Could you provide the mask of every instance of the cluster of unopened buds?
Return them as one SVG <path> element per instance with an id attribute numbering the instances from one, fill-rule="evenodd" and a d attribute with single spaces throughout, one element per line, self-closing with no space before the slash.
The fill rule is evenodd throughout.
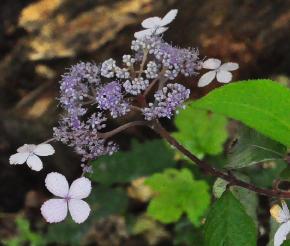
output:
<path id="1" fill-rule="evenodd" d="M 136 39 L 132 41 L 131 48 L 133 54 L 125 54 L 122 58 L 122 64 L 118 64 L 115 60 L 111 58 L 98 65 L 88 62 L 81 62 L 71 67 L 62 77 L 60 84 L 60 93 L 59 102 L 64 112 L 59 121 L 59 125 L 53 129 L 54 135 L 52 139 L 38 145 L 27 144 L 17 149 L 17 153 L 10 156 L 10 164 L 17 165 L 26 163 L 32 170 L 39 171 L 44 167 L 39 157 L 53 155 L 55 150 L 50 143 L 54 141 L 59 141 L 73 148 L 82 158 L 83 174 L 69 186 L 65 176 L 55 172 L 47 174 L 45 182 L 46 187 L 51 193 L 60 198 L 54 198 L 47 201 L 41 206 L 41 212 L 46 221 L 50 223 L 60 222 L 65 219 L 69 210 L 73 220 L 77 223 L 81 223 L 86 220 L 90 212 L 90 207 L 83 199 L 89 196 L 91 189 L 91 181 L 83 175 L 92 170 L 89 163 L 100 156 L 112 154 L 118 150 L 118 145 L 109 139 L 122 130 L 126 129 L 126 124 L 106 133 L 107 122 L 109 118 L 125 117 L 131 111 L 136 111 L 144 120 L 149 122 L 162 118 L 171 118 L 180 109 L 184 108 L 184 103 L 190 96 L 190 90 L 183 84 L 176 82 L 185 77 L 196 77 L 202 68 L 211 70 L 201 76 L 197 84 L 200 87 L 208 85 L 216 77 L 218 82 L 227 83 L 231 81 L 232 77 L 231 71 L 238 69 L 238 63 L 226 63 L 222 65 L 220 60 L 212 58 L 203 61 L 199 57 L 198 50 L 193 48 L 179 48 L 164 41 L 162 35 L 168 29 L 167 25 L 175 19 L 178 11 L 175 9 L 170 11 L 162 18 L 156 17 L 148 18 L 141 23 L 144 29 L 134 34 Z"/>

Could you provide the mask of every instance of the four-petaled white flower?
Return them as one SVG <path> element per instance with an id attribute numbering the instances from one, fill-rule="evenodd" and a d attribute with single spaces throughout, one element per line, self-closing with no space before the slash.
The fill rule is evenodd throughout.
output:
<path id="1" fill-rule="evenodd" d="M 232 79 L 232 75 L 231 71 L 237 70 L 240 66 L 236 63 L 231 62 L 222 64 L 221 66 L 221 62 L 219 59 L 211 58 L 203 62 L 202 65 L 203 68 L 213 70 L 202 75 L 198 82 L 198 87 L 203 87 L 211 83 L 214 79 L 216 77 L 218 82 L 223 83 L 229 83 Z"/>
<path id="2" fill-rule="evenodd" d="M 24 144 L 24 145 L 18 148 L 17 151 L 18 153 L 14 154 L 10 156 L 9 161 L 11 165 L 23 164 L 26 162 L 27 164 L 32 170 L 39 171 L 43 168 L 43 165 L 41 159 L 37 156 L 46 156 L 53 155 L 55 152 L 54 148 L 49 144 L 41 144 L 37 145 L 31 144 Z"/>
<path id="3" fill-rule="evenodd" d="M 285 201 L 282 200 L 282 208 L 278 205 L 277 204 L 273 206 L 270 210 L 270 212 L 272 216 L 277 222 L 281 224 L 277 231 L 276 232 L 274 238 L 274 246 L 278 246 L 282 245 L 283 241 L 285 241 L 290 231 L 290 215 L 289 210 Z"/>
<path id="4" fill-rule="evenodd" d="M 162 19 L 159 17 L 151 17 L 144 20 L 141 24 L 144 29 L 145 27 L 145 30 L 139 31 L 134 33 L 134 37 L 138 39 L 141 39 L 145 37 L 146 36 L 150 36 L 154 34 L 158 35 L 163 33 L 169 28 L 165 26 L 169 24 L 175 19 L 175 18 L 178 12 L 177 8 L 172 10 L 170 10 Z"/>
<path id="5" fill-rule="evenodd" d="M 84 177 L 79 178 L 73 181 L 70 187 L 65 177 L 61 173 L 53 172 L 48 174 L 45 180 L 45 184 L 48 190 L 54 195 L 61 198 L 56 198 L 50 199 L 43 204 L 41 208 L 41 212 L 46 221 L 50 223 L 55 223 L 63 221 L 66 217 L 69 209 L 72 219 L 77 223 L 83 223 L 88 217 L 90 213 L 90 208 L 88 204 L 81 199 L 88 197 L 91 191 L 91 181 Z"/>

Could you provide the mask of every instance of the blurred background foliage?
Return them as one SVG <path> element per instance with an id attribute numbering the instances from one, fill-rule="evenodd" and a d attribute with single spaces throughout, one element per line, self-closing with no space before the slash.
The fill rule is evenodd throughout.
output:
<path id="1" fill-rule="evenodd" d="M 60 144 L 56 145 L 56 155 L 46 160 L 45 169 L 38 174 L 25 167 L 11 167 L 8 163 L 9 156 L 23 143 L 38 143 L 50 137 L 60 112 L 57 107 L 58 83 L 65 68 L 81 60 L 98 62 L 111 57 L 118 59 L 124 54 L 130 52 L 130 43 L 134 32 L 140 29 L 141 20 L 149 16 L 163 16 L 169 9 L 178 8 L 179 14 L 165 35 L 165 39 L 177 45 L 198 47 L 202 57 L 217 57 L 224 61 L 236 61 L 241 66 L 234 80 L 271 77 L 289 86 L 290 66 L 290 1 L 280 0 L 243 0 L 239 1 L 219 0 L 81 0 L 0 0 L 0 7 L 0 200 L 0 241 L 6 245 L 89 245 L 112 246 L 173 245 L 198 246 L 203 245 L 203 225 L 211 200 L 222 195 L 227 183 L 206 177 L 201 173 L 186 159 L 152 133 L 142 128 L 132 128 L 116 137 L 122 150 L 111 157 L 102 157 L 93 163 L 94 173 L 90 175 L 95 185 L 89 201 L 93 210 L 90 219 L 80 226 L 70 220 L 56 225 L 46 225 L 39 212 L 40 204 L 49 197 L 43 182 L 47 173 L 53 170 L 61 172 L 71 180 L 80 174 L 80 159 L 69 149 Z M 237 165 L 241 168 L 241 177 L 263 187 L 272 187 L 272 180 L 286 167 L 280 155 L 262 151 L 253 156 L 248 154 L 251 149 L 251 141 L 282 154 L 286 151 L 280 144 L 221 116 L 191 108 L 181 112 L 173 121 L 163 122 L 176 138 L 196 155 L 219 167 Z M 233 194 L 246 207 L 246 211 L 254 220 L 259 230 L 259 245 L 266 245 L 271 238 L 275 222 L 270 223 L 268 211 L 271 200 L 235 187 Z M 196 81 L 183 81 L 191 83 L 192 99 L 199 98 L 219 85 L 215 84 L 202 89 L 196 87 Z M 253 167 L 248 164 L 261 163 Z M 213 197 L 211 187 L 214 183 Z M 116 125 L 122 122 L 111 122 Z"/>

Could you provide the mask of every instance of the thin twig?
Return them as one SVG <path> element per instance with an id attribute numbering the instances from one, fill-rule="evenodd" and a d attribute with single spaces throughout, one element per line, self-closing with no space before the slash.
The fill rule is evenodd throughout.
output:
<path id="1" fill-rule="evenodd" d="M 105 139 L 109 138 L 125 130 L 128 128 L 135 126 L 148 126 L 149 124 L 148 122 L 144 121 L 133 121 L 128 123 L 127 123 L 116 128 L 115 129 L 108 132 L 103 133 L 99 133 L 98 136 Z"/>
<path id="2" fill-rule="evenodd" d="M 146 49 L 145 48 L 143 58 L 141 63 L 140 66 L 139 72 L 140 71 L 138 78 L 140 78 L 144 69 L 144 67 L 147 57 L 149 51 Z"/>
<path id="3" fill-rule="evenodd" d="M 53 141 L 57 139 L 54 138 L 51 138 L 47 140 L 41 143 L 41 144 L 45 144 Z"/>
<path id="4" fill-rule="evenodd" d="M 160 72 L 156 78 L 152 81 L 143 94 L 144 97 L 146 98 L 146 97 L 151 90 L 153 88 L 157 81 L 163 81 L 163 79 L 162 79 L 165 72 L 167 68 L 164 67 Z"/>
<path id="5" fill-rule="evenodd" d="M 147 96 L 150 91 L 154 86 L 156 83 L 160 78 L 159 75 L 158 77 L 154 79 L 146 89 L 143 95 L 145 98 Z"/>

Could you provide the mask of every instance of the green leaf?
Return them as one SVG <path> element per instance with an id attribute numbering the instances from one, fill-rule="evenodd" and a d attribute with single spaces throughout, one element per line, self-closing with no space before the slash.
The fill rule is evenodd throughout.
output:
<path id="1" fill-rule="evenodd" d="M 290 240 L 286 240 L 288 241 L 283 241 L 285 242 L 281 245 L 284 246 L 290 246 Z"/>
<path id="2" fill-rule="evenodd" d="M 264 163 L 262 164 L 264 165 L 257 165 L 248 167 L 243 170 L 247 176 L 249 176 L 253 184 L 254 184 L 260 187 L 264 187 L 271 188 L 273 185 L 273 180 L 279 178 L 280 174 L 282 171 L 287 165 L 284 161 L 278 160 L 274 161 L 272 161 Z"/>
<path id="3" fill-rule="evenodd" d="M 205 246 L 222 246 L 226 245 L 235 246 L 255 246 L 257 238 L 256 228 L 254 222 L 245 211 L 244 207 L 242 205 L 234 196 L 230 191 L 228 191 L 223 193 L 223 194 L 219 200 L 217 200 L 209 212 L 207 217 L 205 226 L 204 230 L 205 236 Z"/>
<path id="4" fill-rule="evenodd" d="M 241 203 L 244 207 L 248 215 L 251 216 L 256 225 L 258 224 L 257 217 L 258 198 L 256 193 L 238 186 L 230 186 L 230 190 L 233 194 Z M 226 189 L 228 182 L 220 178 L 218 178 L 215 182 L 213 186 L 213 193 L 216 198 L 220 198 Z M 240 173 L 234 173 L 235 176 L 244 181 L 249 182 L 250 182 L 250 179 L 246 176 Z"/>
<path id="5" fill-rule="evenodd" d="M 82 242 L 85 235 L 88 231 L 92 223 L 91 219 L 90 218 L 86 221 L 80 225 L 75 223 L 72 219 L 67 218 L 65 221 L 57 224 L 49 224 L 48 229 L 48 231 L 46 235 L 47 242 L 52 243 L 62 244 L 73 245 L 81 245 L 81 241 Z"/>
<path id="6" fill-rule="evenodd" d="M 282 180 L 286 181 L 290 181 L 290 167 L 287 165 L 285 169 L 281 171 L 283 172 L 280 173 L 280 177 L 278 177 Z"/>
<path id="7" fill-rule="evenodd" d="M 140 143 L 136 142 L 138 141 L 133 141 L 131 150 L 127 152 L 118 152 L 111 156 L 104 156 L 100 158 L 93 162 L 93 174 L 90 174 L 90 178 L 94 181 L 99 182 L 103 184 L 110 185 L 116 183 L 125 183 L 135 179 L 139 177 L 144 176 L 150 175 L 153 173 L 161 171 L 168 167 L 172 167 L 174 165 L 173 156 L 173 151 L 168 147 L 164 141 L 160 140 L 155 140 L 150 142 Z"/>
<path id="8" fill-rule="evenodd" d="M 271 216 L 270 219 L 270 226 L 269 241 L 267 245 L 268 246 L 274 246 L 274 236 L 280 225 L 280 224 L 275 221 L 275 218 L 274 220 Z"/>
<path id="9" fill-rule="evenodd" d="M 95 217 L 93 218 L 98 219 L 114 214 L 124 214 L 128 206 L 128 198 L 126 192 L 120 188 L 110 188 L 100 185 L 93 189 L 88 201 L 91 207 L 92 211 L 91 217 Z"/>
<path id="10" fill-rule="evenodd" d="M 229 84 L 214 90 L 204 97 L 194 102 L 191 106 L 192 107 L 210 110 L 213 112 L 222 114 L 242 122 L 250 127 L 255 129 L 265 135 L 289 147 L 290 143 L 290 90 L 287 88 L 277 83 L 270 80 L 252 80 L 248 81 L 243 81 L 231 84 Z"/>
<path id="11" fill-rule="evenodd" d="M 239 136 L 236 143 L 232 149 L 228 157 L 228 164 L 225 166 L 230 169 L 235 169 L 253 165 L 262 162 L 274 160 L 282 159 L 288 149 L 283 145 L 276 141 L 266 137 L 265 136 L 250 128 L 242 126 L 239 132 Z"/>
<path id="12" fill-rule="evenodd" d="M 42 236 L 43 235 L 38 234 L 34 232 L 30 229 L 30 224 L 28 220 L 22 217 L 17 217 L 16 219 L 16 223 L 18 231 L 18 235 L 15 237 L 5 241 L 5 245 L 12 246 L 24 245 L 25 243 L 29 242 L 29 245 L 34 246 L 41 246 L 46 245 L 46 242 Z"/>
<path id="13" fill-rule="evenodd" d="M 211 113 L 210 113 L 205 110 L 196 109 L 190 106 L 190 104 L 186 109 L 181 111 L 175 118 L 175 124 L 178 129 L 178 132 L 173 133 L 173 136 L 184 146 L 194 154 L 201 158 L 206 154 L 213 155 L 220 154 L 223 150 L 223 145 L 227 138 L 228 134 L 226 128 L 227 123 L 227 119 L 223 116 Z"/>
<path id="14" fill-rule="evenodd" d="M 164 223 L 171 223 L 177 221 L 183 213 L 186 213 L 188 217 L 193 224 L 199 226 L 201 217 L 205 213 L 210 203 L 210 196 L 208 190 L 208 186 L 206 182 L 194 180 L 192 173 L 187 169 L 178 170 L 174 169 L 168 169 L 162 173 L 155 174 L 148 178 L 144 183 L 148 185 L 156 192 L 156 196 L 151 200 L 148 208 L 147 213 L 154 218 Z"/>

